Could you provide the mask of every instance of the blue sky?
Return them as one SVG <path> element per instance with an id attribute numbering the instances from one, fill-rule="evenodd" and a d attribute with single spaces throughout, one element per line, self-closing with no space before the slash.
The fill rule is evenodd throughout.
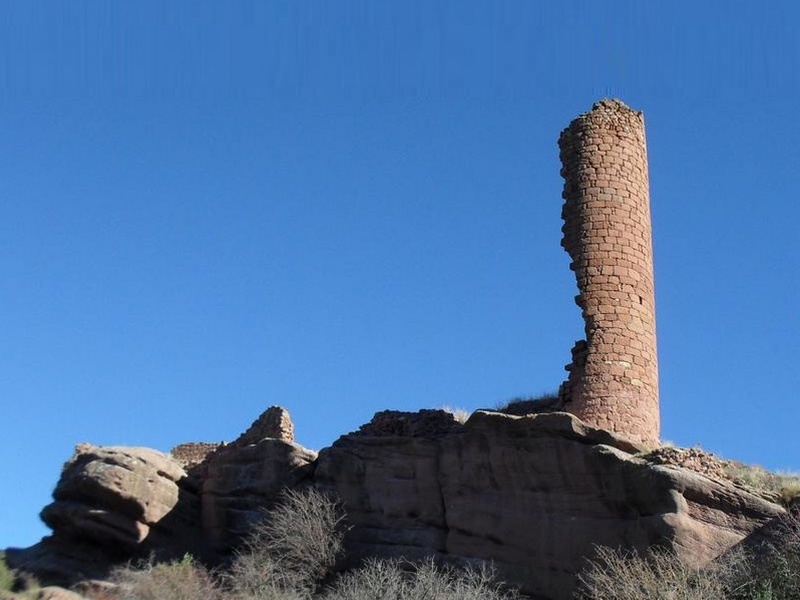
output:
<path id="1" fill-rule="evenodd" d="M 556 142 L 559 131 L 600 97 L 616 96 L 645 113 L 649 144 L 664 439 L 777 469 L 799 470 L 797 341 L 800 207 L 797 197 L 800 11 L 794 2 L 408 2 L 10 2 L 0 5 L 0 399 L 5 427 L 0 456 L 0 547 L 29 545 L 48 532 L 37 518 L 76 443 L 143 445 L 167 451 L 179 442 L 233 440 L 268 406 L 279 403 L 291 410 L 299 443 L 318 449 L 369 420 L 376 410 L 450 406 L 474 409 L 557 389 L 573 342 L 583 336 L 575 283 L 560 243 L 561 183 Z"/>

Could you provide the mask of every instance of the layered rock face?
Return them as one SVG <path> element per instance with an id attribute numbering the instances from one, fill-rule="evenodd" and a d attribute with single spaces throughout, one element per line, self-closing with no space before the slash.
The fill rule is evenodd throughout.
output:
<path id="1" fill-rule="evenodd" d="M 576 575 L 597 544 L 641 550 L 656 544 L 674 549 L 682 559 L 701 565 L 714 558 L 784 510 L 744 491 L 684 469 L 650 465 L 633 454 L 637 449 L 631 443 L 604 430 L 592 428 L 566 412 L 518 417 L 488 412 L 475 412 L 463 427 L 442 422 L 441 416 L 420 414 L 415 425 L 406 414 L 397 435 L 385 423 L 379 428 L 370 426 L 342 438 L 320 453 L 315 478 L 317 485 L 335 492 L 342 500 L 353 528 L 348 539 L 351 558 L 374 555 L 418 558 L 431 554 L 456 562 L 493 561 L 502 577 L 540 598 L 569 598 L 576 584 Z"/>
<path id="2" fill-rule="evenodd" d="M 138 548 L 149 546 L 160 548 L 194 530 L 199 514 L 199 498 L 196 489 L 183 469 L 170 456 L 148 448 L 116 447 L 103 447 L 81 444 L 76 449 L 75 454 L 66 464 L 53 494 L 55 501 L 43 509 L 41 516 L 45 523 L 65 537 L 89 540 L 117 548 Z"/>
<path id="3" fill-rule="evenodd" d="M 233 443 L 215 448 L 201 464 L 185 472 L 176 459 L 149 449 L 81 445 L 65 467 L 52 504 L 41 513 L 55 534 L 30 550 L 8 552 L 12 566 L 43 574 L 61 584 L 102 575 L 111 563 L 153 551 L 168 557 L 188 552 L 211 559 L 229 553 L 285 487 L 312 485 L 339 497 L 348 517 L 347 558 L 351 565 L 368 556 L 419 558 L 431 556 L 460 565 L 492 560 L 502 578 L 538 598 L 563 599 L 571 597 L 578 573 L 597 544 L 645 550 L 655 544 L 671 548 L 684 560 L 703 565 L 784 513 L 784 509 L 731 485 L 682 468 L 652 464 L 641 458 L 639 446 L 610 432 L 587 425 L 571 414 L 555 412 L 517 416 L 479 410 L 463 425 L 445 411 L 429 410 L 416 413 L 382 412 L 356 432 L 344 436 L 317 455 L 291 441 L 250 432 Z M 275 414 L 256 423 L 274 422 Z"/>
<path id="4" fill-rule="evenodd" d="M 246 535 L 251 524 L 261 518 L 264 510 L 272 506 L 284 488 L 292 488 L 310 479 L 317 453 L 294 443 L 294 427 L 288 412 L 282 407 L 273 406 L 262 413 L 240 437 L 230 444 L 220 446 L 192 471 L 202 482 L 202 513 L 201 528 L 205 538 L 216 551 L 227 552 Z"/>
<path id="5" fill-rule="evenodd" d="M 273 505 L 282 490 L 308 480 L 317 454 L 293 442 L 293 426 L 287 410 L 271 406 L 232 444 L 189 443 L 176 446 L 171 456 L 148 448 L 122 447 L 100 447 L 81 443 L 65 466 L 53 494 L 54 502 L 42 510 L 41 517 L 54 533 L 39 544 L 24 550 L 10 550 L 8 560 L 12 566 L 40 574 L 48 581 L 70 584 L 77 580 L 103 577 L 114 563 L 151 554 L 161 558 L 181 557 L 186 552 L 213 560 L 216 552 L 228 552 L 239 542 L 252 522 L 261 518 L 263 510 Z"/>
<path id="6" fill-rule="evenodd" d="M 202 520 L 200 525 L 204 535 L 214 549 L 224 552 L 236 545 L 247 532 L 252 523 L 260 519 L 264 510 L 272 506 L 284 488 L 293 487 L 310 479 L 317 454 L 297 444 L 279 439 L 265 438 L 255 443 L 227 448 L 219 452 L 207 465 L 207 472 L 202 485 Z"/>
<path id="7" fill-rule="evenodd" d="M 111 563 L 152 553 L 161 557 L 179 556 L 185 551 L 200 549 L 202 536 L 197 527 L 200 515 L 200 502 L 198 484 L 168 455 L 148 448 L 132 447 L 101 447 L 81 443 L 76 447 L 74 456 L 65 464 L 59 481 L 53 493 L 54 502 L 42 509 L 41 518 L 54 531 L 52 535 L 33 547 L 23 550 L 9 550 L 7 559 L 12 566 L 33 572 L 46 581 L 65 583 L 105 576 Z"/>

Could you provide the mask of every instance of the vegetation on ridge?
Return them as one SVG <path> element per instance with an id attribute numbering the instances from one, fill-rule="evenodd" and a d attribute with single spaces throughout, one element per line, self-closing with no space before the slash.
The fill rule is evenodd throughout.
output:
<path id="1" fill-rule="evenodd" d="M 794 473 L 771 472 L 758 465 L 748 465 L 741 463 L 730 463 L 727 468 L 728 475 L 735 483 L 753 490 L 769 499 L 778 501 L 787 506 L 800 495 L 800 474 Z"/>
<path id="2" fill-rule="evenodd" d="M 683 448 L 672 445 L 662 445 L 661 447 L 639 455 L 643 459 L 652 464 L 682 467 L 702 474 L 710 478 L 729 482 L 769 501 L 780 503 L 788 508 L 800 494 L 800 475 L 795 473 L 779 473 L 771 472 L 758 465 L 750 465 L 737 461 L 721 458 L 698 447 Z"/>
<path id="3" fill-rule="evenodd" d="M 0 551 L 0 600 L 32 600 L 39 597 L 39 584 L 35 579 L 29 576 L 19 574 L 9 567 L 6 561 L 5 552 Z"/>

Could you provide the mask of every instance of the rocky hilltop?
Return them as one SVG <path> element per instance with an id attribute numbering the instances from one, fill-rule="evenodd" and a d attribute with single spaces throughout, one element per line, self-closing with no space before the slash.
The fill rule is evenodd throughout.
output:
<path id="1" fill-rule="evenodd" d="M 569 599 L 576 585 L 576 575 L 597 545 L 644 550 L 654 545 L 670 548 L 686 561 L 705 564 L 785 513 L 785 508 L 719 477 L 712 468 L 691 469 L 663 460 L 669 453 L 646 454 L 644 448 L 608 431 L 592 427 L 564 411 L 515 415 L 479 410 L 461 424 L 448 411 L 380 412 L 367 424 L 317 453 L 297 444 L 287 411 L 272 406 L 233 444 L 185 444 L 166 454 L 147 448 L 79 446 L 64 468 L 50 504 L 40 514 L 54 532 L 32 548 L 7 550 L 7 561 L 15 568 L 31 572 L 46 581 L 65 585 L 106 576 L 110 566 L 146 554 L 167 558 L 190 553 L 211 562 L 223 560 L 238 544 L 249 527 L 286 487 L 314 486 L 339 497 L 348 517 L 347 556 L 351 565 L 368 556 L 435 557 L 452 563 L 494 562 L 499 575 L 537 598 Z"/>

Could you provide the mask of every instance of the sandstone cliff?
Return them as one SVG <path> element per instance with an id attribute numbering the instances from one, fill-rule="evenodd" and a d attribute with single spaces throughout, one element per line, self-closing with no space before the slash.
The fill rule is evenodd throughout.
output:
<path id="1" fill-rule="evenodd" d="M 435 411 L 415 416 L 382 414 L 359 432 L 345 436 L 320 453 L 314 479 L 317 484 L 333 490 L 342 498 L 353 527 L 350 538 L 351 556 L 392 555 L 419 557 L 433 553 L 448 561 L 493 560 L 503 578 L 546 598 L 569 598 L 584 559 L 592 554 L 595 544 L 644 550 L 654 543 L 673 548 L 683 559 L 699 563 L 708 562 L 784 511 L 780 507 L 730 485 L 684 469 L 652 465 L 637 457 L 632 444 L 603 430 L 589 427 L 567 412 L 517 417 L 479 410 L 462 426 L 448 422 Z M 391 424 L 412 421 L 392 430 Z"/>
<path id="2" fill-rule="evenodd" d="M 539 598 L 570 598 L 579 570 L 598 544 L 642 550 L 654 544 L 673 548 L 682 558 L 702 565 L 783 514 L 783 508 L 732 485 L 680 467 L 651 464 L 639 454 L 640 448 L 609 432 L 588 426 L 570 414 L 557 412 L 517 416 L 478 410 L 462 425 L 445 411 L 379 412 L 372 421 L 317 454 L 294 443 L 288 414 L 273 407 L 238 440 L 230 445 L 200 447 L 203 455 L 187 463 L 149 449 L 81 447 L 66 465 L 54 494 L 54 502 L 41 512 L 54 534 L 35 547 L 7 553 L 12 566 L 43 574 L 59 584 L 101 575 L 108 564 L 153 550 L 165 556 L 190 552 L 213 559 L 231 551 L 263 508 L 270 505 L 284 486 L 313 485 L 336 494 L 342 500 L 350 526 L 346 542 L 350 564 L 370 555 L 416 558 L 430 555 L 455 563 L 493 560 L 501 576 Z"/>

